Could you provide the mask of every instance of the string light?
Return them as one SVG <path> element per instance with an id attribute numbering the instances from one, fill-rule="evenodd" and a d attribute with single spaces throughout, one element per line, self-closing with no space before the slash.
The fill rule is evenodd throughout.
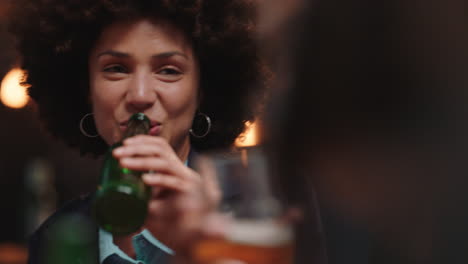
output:
<path id="1" fill-rule="evenodd" d="M 235 145 L 238 147 L 249 147 L 257 145 L 259 143 L 258 134 L 258 128 L 256 123 L 247 122 L 246 124 L 246 128 L 245 132 L 240 135 L 236 140 Z"/>
<path id="2" fill-rule="evenodd" d="M 18 68 L 14 68 L 6 74 L 1 83 L 0 92 L 0 99 L 3 104 L 11 108 L 21 108 L 25 106 L 28 102 L 29 98 L 26 91 L 27 87 L 21 85 L 21 80 L 24 74 L 22 70 Z"/>

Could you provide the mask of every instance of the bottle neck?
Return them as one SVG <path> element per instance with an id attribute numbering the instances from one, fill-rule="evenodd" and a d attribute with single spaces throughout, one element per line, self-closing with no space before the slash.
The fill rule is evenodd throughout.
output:
<path id="1" fill-rule="evenodd" d="M 128 122 L 127 128 L 124 133 L 123 136 L 122 140 L 137 135 L 144 134 L 148 134 L 150 129 L 150 122 L 148 118 L 143 114 L 142 113 L 138 113 L 133 115 Z"/>

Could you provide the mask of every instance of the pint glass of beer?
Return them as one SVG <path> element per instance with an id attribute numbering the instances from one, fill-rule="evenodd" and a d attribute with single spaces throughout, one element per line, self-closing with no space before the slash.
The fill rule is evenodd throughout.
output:
<path id="1" fill-rule="evenodd" d="M 224 260 L 232 260 L 236 263 L 261 264 L 291 264 L 293 260 L 293 229 L 292 224 L 287 222 L 285 216 L 286 209 L 273 194 L 270 182 L 267 163 L 262 151 L 258 149 L 244 149 L 238 153 L 221 154 L 219 153 L 209 156 L 208 159 L 202 159 L 211 167 L 210 171 L 214 172 L 223 195 L 219 208 L 220 213 L 228 218 L 224 238 L 208 239 L 201 240 L 197 243 L 193 252 L 194 259 L 199 263 L 214 263 Z"/>

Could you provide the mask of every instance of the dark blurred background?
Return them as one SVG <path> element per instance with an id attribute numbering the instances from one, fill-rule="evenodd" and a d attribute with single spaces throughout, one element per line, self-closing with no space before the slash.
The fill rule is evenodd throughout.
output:
<path id="1" fill-rule="evenodd" d="M 0 244 L 7 244 L 24 245 L 30 232 L 45 217 L 57 207 L 61 206 L 64 202 L 94 190 L 98 179 L 100 162 L 88 157 L 80 157 L 78 152 L 67 148 L 64 144 L 50 137 L 41 126 L 34 106 L 30 101 L 22 108 L 10 108 L 0 101 L 0 184 L 1 188 L 0 195 Z M 6 13 L 11 0 L 0 0 L 0 81 L 13 68 L 17 65 L 18 60 L 14 48 L 14 42 L 8 34 L 6 26 Z"/>

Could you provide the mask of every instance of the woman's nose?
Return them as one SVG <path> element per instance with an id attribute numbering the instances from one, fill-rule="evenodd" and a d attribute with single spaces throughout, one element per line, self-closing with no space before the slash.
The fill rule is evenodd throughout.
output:
<path id="1" fill-rule="evenodd" d="M 154 103 L 156 102 L 157 96 L 156 92 L 154 88 L 154 84 L 151 81 L 152 77 L 147 74 L 137 74 L 134 79 L 129 85 L 128 91 L 126 97 L 127 106 L 131 112 L 141 112 L 153 106 Z"/>

